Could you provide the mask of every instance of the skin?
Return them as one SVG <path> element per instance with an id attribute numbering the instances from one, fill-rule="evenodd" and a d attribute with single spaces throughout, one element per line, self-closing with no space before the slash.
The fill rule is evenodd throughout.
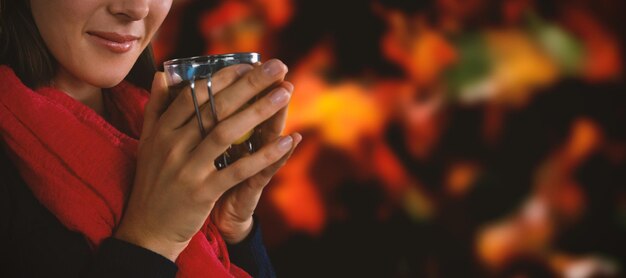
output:
<path id="1" fill-rule="evenodd" d="M 91 105 L 97 112 L 101 112 L 101 88 L 109 88 L 114 86 L 124 79 L 143 50 L 148 44 L 169 11 L 172 1 L 139 0 L 135 1 L 71 0 L 30 0 L 33 17 L 41 35 L 48 48 L 59 64 L 58 73 L 52 82 L 54 86 L 64 91 L 76 99 Z M 140 37 L 130 52 L 121 55 L 110 51 L 93 42 L 95 38 L 87 33 L 94 31 L 113 32 L 132 35 Z"/>
<path id="2" fill-rule="evenodd" d="M 285 123 L 287 108 L 294 86 L 284 80 L 288 68 L 278 60 L 271 60 L 262 65 L 240 65 L 227 68 L 215 74 L 213 80 L 217 110 L 221 123 L 212 123 L 206 91 L 199 93 L 207 136 L 202 139 L 198 131 L 191 97 L 187 87 L 171 102 L 163 72 L 155 75 L 150 98 L 145 109 L 143 128 L 139 143 L 136 177 L 124 215 L 114 234 L 115 237 L 151 250 L 175 261 L 210 215 L 227 243 L 234 244 L 240 242 L 249 234 L 252 227 L 252 215 L 264 188 L 276 172 L 282 167 L 302 138 L 298 133 L 281 136 Z M 168 13 L 172 0 L 30 0 L 33 16 L 46 45 L 59 64 L 58 72 L 51 84 L 102 115 L 102 89 L 117 85 L 123 80 Z M 233 142 L 257 125 L 261 126 L 263 146 L 259 151 L 238 161 L 223 170 L 217 171 L 212 162 Z M 114 32 L 139 37 L 129 51 L 120 53 L 111 50 L 94 40 L 92 31 Z M 239 111 L 246 102 L 269 87 L 270 93 L 260 98 L 253 104 Z"/>

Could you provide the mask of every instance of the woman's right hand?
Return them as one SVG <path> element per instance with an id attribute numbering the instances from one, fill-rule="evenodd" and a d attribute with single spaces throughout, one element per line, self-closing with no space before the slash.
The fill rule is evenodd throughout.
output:
<path id="1" fill-rule="evenodd" d="M 187 124 L 196 120 L 194 106 L 188 88 L 183 90 L 170 104 L 168 90 L 163 73 L 156 73 L 153 84 L 152 93 L 145 109 L 143 129 L 140 137 L 135 180 L 124 215 L 114 237 L 147 248 L 174 261 L 202 226 L 220 196 L 232 187 L 281 159 L 289 150 L 279 146 L 278 141 L 264 146 L 255 153 L 220 171 L 215 170 L 214 160 L 234 142 L 248 131 L 269 118 L 287 105 L 293 86 L 283 81 L 288 68 L 278 60 L 271 60 L 262 65 L 239 65 L 228 67 L 215 74 L 213 81 L 217 110 L 226 118 L 211 129 L 205 138 L 201 138 L 196 124 Z M 261 91 L 278 83 L 273 90 L 242 111 L 237 110 Z M 199 103 L 207 103 L 206 84 L 197 83 L 196 88 L 204 88 L 204 92 L 198 92 Z M 275 93 L 288 93 L 277 104 Z M 287 90 L 277 90 L 280 86 Z"/>

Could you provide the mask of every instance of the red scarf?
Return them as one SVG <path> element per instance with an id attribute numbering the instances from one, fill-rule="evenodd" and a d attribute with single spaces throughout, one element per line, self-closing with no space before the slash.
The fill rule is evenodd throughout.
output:
<path id="1" fill-rule="evenodd" d="M 148 92 L 124 82 L 105 93 L 105 105 L 110 115 L 113 126 L 94 111 L 63 92 L 49 87 L 33 90 L 23 85 L 10 68 L 0 65 L 0 133 L 7 146 L 11 158 L 36 198 L 70 230 L 82 233 L 95 251 L 103 239 L 111 236 L 114 228 L 118 226 L 134 177 L 138 144 L 143 118 L 144 107 L 149 97 Z M 176 262 L 179 268 L 177 277 L 250 277 L 247 273 L 230 263 L 225 243 L 211 221 L 207 221 L 207 225 L 193 237 L 187 248 L 181 253 Z"/>

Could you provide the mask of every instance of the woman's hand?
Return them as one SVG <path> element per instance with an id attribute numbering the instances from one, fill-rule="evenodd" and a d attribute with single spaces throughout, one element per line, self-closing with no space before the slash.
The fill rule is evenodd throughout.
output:
<path id="1" fill-rule="evenodd" d="M 284 129 L 287 113 L 287 107 L 283 107 L 280 111 L 259 126 L 262 146 L 277 142 L 279 146 L 290 150 L 279 160 L 226 192 L 217 202 L 211 214 L 213 220 L 225 241 L 230 244 L 235 244 L 241 241 L 250 233 L 252 226 L 252 216 L 265 187 L 273 176 L 286 162 L 302 139 L 301 135 L 296 133 L 284 137 L 280 137 Z M 216 108 L 219 119 L 223 119 L 225 113 L 221 108 L 233 103 L 239 108 L 247 100 L 237 95 L 224 95 L 226 94 L 216 96 Z M 202 109 L 203 121 L 205 130 L 211 130 L 214 125 L 209 106 L 205 105 Z M 275 91 L 282 89 L 290 93 L 295 89 L 290 82 L 280 82 Z M 277 59 L 266 63 L 269 67 L 273 63 L 286 73 L 286 69 Z M 249 84 L 255 83 L 252 75 L 243 77 L 248 79 Z M 193 121 L 192 126 L 198 124 Z M 281 95 L 273 95 L 277 97 Z"/>
<path id="2" fill-rule="evenodd" d="M 287 137 L 283 137 L 279 143 L 285 148 L 289 148 L 289 152 L 279 160 L 225 193 L 218 201 L 211 215 L 216 225 L 225 241 L 230 244 L 235 244 L 241 242 L 250 232 L 252 228 L 252 216 L 264 189 L 274 175 L 286 162 L 302 139 L 301 134 L 295 133 Z M 266 145 L 279 139 L 284 129 L 287 113 L 287 108 L 285 107 L 267 121 L 260 125 L 262 145 Z M 293 86 L 289 83 L 285 83 L 284 86 L 289 86 L 289 90 L 293 91 Z"/>
<path id="3" fill-rule="evenodd" d="M 210 132 L 205 138 L 201 138 L 198 130 L 192 98 L 187 87 L 170 104 L 168 91 L 162 73 L 156 74 L 150 100 L 146 107 L 143 130 L 140 140 L 135 181 L 126 210 L 115 237 L 141 246 L 163 255 L 174 261 L 202 226 L 212 209 L 223 194 L 234 186 L 277 164 L 293 147 L 293 143 L 283 144 L 278 140 L 269 143 L 252 155 L 243 158 L 221 171 L 215 169 L 214 160 L 247 131 L 264 122 L 286 107 L 293 87 L 283 81 L 287 68 L 279 61 L 273 60 L 261 66 L 240 65 L 227 68 L 217 73 L 213 79 L 216 107 L 220 121 L 216 126 L 207 112 L 203 113 L 204 122 Z M 238 111 L 241 106 L 265 89 L 279 83 L 276 88 L 242 111 Z M 207 103 L 206 84 L 197 83 L 196 88 L 203 90 L 198 93 L 199 103 Z"/>

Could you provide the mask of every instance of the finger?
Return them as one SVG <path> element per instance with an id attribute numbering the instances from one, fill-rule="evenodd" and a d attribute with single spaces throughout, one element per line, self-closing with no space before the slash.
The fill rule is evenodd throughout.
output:
<path id="1" fill-rule="evenodd" d="M 179 139 L 186 142 L 189 146 L 196 146 L 202 138 L 198 130 L 198 124 L 196 119 L 192 118 L 185 126 L 180 129 L 181 131 Z M 231 105 L 225 105 L 226 103 L 221 99 L 229 93 L 223 93 L 216 97 L 216 111 L 218 115 L 218 119 L 226 119 L 234 113 L 241 109 L 241 106 Z M 207 104 L 201 108 L 201 114 L 204 130 L 211 130 L 215 123 L 210 109 L 210 105 Z M 292 92 L 294 87 L 290 82 L 283 82 L 277 86 L 285 88 L 290 92 Z M 282 129 L 277 133 L 272 132 L 273 136 L 269 139 L 265 139 L 266 135 L 262 137 L 262 143 L 268 142 L 274 140 L 280 133 Z M 286 116 L 286 108 L 283 108 L 279 111 L 284 111 L 282 117 L 278 119 L 284 121 Z M 277 115 L 273 115 L 270 120 L 276 116 Z M 276 130 L 276 127 L 272 128 Z"/>
<path id="2" fill-rule="evenodd" d="M 224 92 L 215 96 L 215 112 L 219 121 L 228 117 L 240 109 L 243 105 L 247 103 L 255 96 L 283 79 L 287 72 L 287 67 L 279 60 L 273 59 L 262 65 L 258 64 L 253 70 L 249 70 L 245 75 L 230 86 L 224 88 Z M 214 121 L 210 105 L 206 105 L 202 107 L 203 113 L 202 120 L 205 131 L 209 129 L 214 125 Z M 188 125 L 197 129 L 197 122 Z M 293 85 L 288 84 L 289 88 L 293 91 Z"/>
<path id="3" fill-rule="evenodd" d="M 269 119 L 260 126 L 261 141 L 263 145 L 264 144 L 273 140 L 282 134 L 285 127 L 288 107 L 284 107 Z"/>
<path id="4" fill-rule="evenodd" d="M 154 77 L 152 85 L 151 93 L 148 101 L 145 107 L 144 114 L 144 120 L 142 130 L 142 134 L 151 135 L 153 127 L 163 112 L 167 107 L 169 103 L 169 98 L 165 75 L 163 72 L 157 72 Z"/>
<path id="5" fill-rule="evenodd" d="M 302 135 L 298 133 L 295 133 L 290 135 L 293 138 L 294 142 L 292 147 L 287 154 L 284 155 L 281 159 L 270 166 L 264 169 L 249 179 L 248 180 L 248 186 L 252 188 L 256 188 L 260 192 L 268 184 L 271 179 L 285 164 L 292 155 L 295 150 L 302 140 Z"/>
<path id="6" fill-rule="evenodd" d="M 273 140 L 282 134 L 285 128 L 288 110 L 288 106 L 283 108 L 269 119 L 260 125 L 261 133 L 261 139 L 262 145 Z M 294 88 L 292 84 L 288 82 L 285 82 L 291 89 L 293 96 L 293 90 Z"/>
<path id="7" fill-rule="evenodd" d="M 245 182 L 230 189 L 224 194 L 232 194 L 227 198 L 233 198 L 236 200 L 246 200 L 243 202 L 239 202 L 235 203 L 235 211 L 237 212 L 237 216 L 242 219 L 246 219 L 253 214 L 256 207 L 265 187 L 277 171 L 284 165 L 302 139 L 302 135 L 295 133 L 290 136 L 293 138 L 293 143 L 291 149 L 278 161 L 274 163 L 260 172 L 245 180 Z M 225 199 L 222 196 L 220 200 Z"/>
<path id="8" fill-rule="evenodd" d="M 176 129 L 186 124 L 189 119 L 195 115 L 194 101 L 190 86 L 187 85 L 178 92 L 177 95 L 162 117 L 162 124 L 164 128 L 172 129 Z M 216 94 L 234 82 L 247 72 L 253 69 L 252 65 L 245 64 L 240 64 L 227 67 L 219 71 L 212 76 L 212 89 L 214 94 Z M 194 82 L 194 86 L 196 95 L 196 100 L 199 107 L 208 101 L 207 79 L 199 79 Z"/>
<path id="9" fill-rule="evenodd" d="M 290 136 L 286 136 L 276 140 L 271 144 L 265 146 L 255 153 L 237 160 L 235 163 L 220 171 L 216 171 L 209 175 L 212 184 L 216 184 L 221 186 L 205 186 L 204 189 L 208 191 L 205 196 L 217 196 L 222 194 L 229 189 L 254 175 L 281 159 L 284 155 L 292 149 L 294 142 L 294 138 Z"/>
<path id="10" fill-rule="evenodd" d="M 287 105 L 291 96 L 291 92 L 286 88 L 281 86 L 275 89 L 270 93 L 243 110 L 222 121 L 216 126 L 210 132 L 198 145 L 192 157 L 192 162 L 199 167 L 206 167 L 210 164 L 234 142 L 243 136 L 255 127 L 269 118 L 282 108 Z"/>
<path id="11" fill-rule="evenodd" d="M 215 98 L 216 112 L 220 121 L 226 118 L 240 109 L 245 104 L 271 86 L 281 82 L 284 78 L 287 72 L 287 68 L 280 60 L 273 59 L 249 72 L 230 86 L 224 89 L 224 93 Z M 291 92 L 293 88 L 292 84 L 284 85 Z"/>

